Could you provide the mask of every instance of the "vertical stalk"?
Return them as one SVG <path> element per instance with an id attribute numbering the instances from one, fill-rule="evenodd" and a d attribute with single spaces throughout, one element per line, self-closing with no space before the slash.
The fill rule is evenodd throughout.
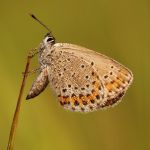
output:
<path id="1" fill-rule="evenodd" d="M 18 98 L 16 108 L 15 110 L 13 119 L 10 132 L 9 137 L 8 145 L 7 146 L 7 150 L 13 150 L 15 136 L 16 134 L 16 130 L 18 122 L 20 111 L 22 101 L 22 97 L 25 85 L 26 80 L 28 75 L 30 62 L 32 57 L 34 56 L 29 54 L 27 58 L 27 61 L 24 73 L 22 82 Z"/>

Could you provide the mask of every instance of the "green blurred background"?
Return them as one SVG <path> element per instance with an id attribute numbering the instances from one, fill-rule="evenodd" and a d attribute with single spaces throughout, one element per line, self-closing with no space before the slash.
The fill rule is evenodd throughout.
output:
<path id="1" fill-rule="evenodd" d="M 150 0 L 91 0 L 51 0 L 38 1 L 32 0 L 32 2 L 28 0 L 24 1 L 16 0 L 15 1 L 1 0 L 0 4 L 0 79 L 1 86 L 0 87 L 0 150 L 5 150 L 7 144 L 9 132 L 19 90 L 22 79 L 22 75 L 26 62 L 26 56 L 30 49 L 38 46 L 47 31 L 28 16 L 28 13 L 33 13 L 51 28 L 58 42 L 65 42 L 72 43 L 87 47 L 105 54 L 119 61 L 124 64 L 132 70 L 134 75 L 134 82 L 119 105 L 114 108 L 103 111 L 100 110 L 96 112 L 86 114 L 74 113 L 64 110 L 58 103 L 56 98 L 49 87 L 38 97 L 30 101 L 23 100 L 15 144 L 15 150 L 80 150 L 150 150 L 150 100 L 149 96 L 150 90 L 150 38 Z M 27 83 L 25 88 L 24 99 L 36 75 L 35 74 L 28 77 Z M 37 56 L 32 62 L 31 68 L 38 68 Z"/>

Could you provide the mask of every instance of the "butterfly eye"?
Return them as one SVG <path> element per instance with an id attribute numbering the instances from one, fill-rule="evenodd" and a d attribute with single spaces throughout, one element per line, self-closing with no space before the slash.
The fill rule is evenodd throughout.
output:
<path id="1" fill-rule="evenodd" d="M 47 40 L 47 42 L 48 42 L 55 40 L 51 37 L 50 36 Z"/>

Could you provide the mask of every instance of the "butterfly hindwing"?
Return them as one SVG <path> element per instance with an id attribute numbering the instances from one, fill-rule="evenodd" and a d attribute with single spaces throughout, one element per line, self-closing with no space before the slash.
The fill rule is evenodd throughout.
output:
<path id="1" fill-rule="evenodd" d="M 49 68 L 49 79 L 52 86 L 54 90 L 57 94 L 60 102 L 65 108 L 77 111 L 90 111 L 95 110 L 99 108 L 105 108 L 106 106 L 110 106 L 114 104 L 121 99 L 125 92 L 129 86 L 132 80 L 132 73 L 126 68 L 122 65 L 110 58 L 106 56 L 88 49 L 76 45 L 64 43 L 58 43 L 53 46 L 53 52 L 50 56 L 52 61 L 51 60 L 51 65 Z"/>
<path id="2" fill-rule="evenodd" d="M 94 70 L 92 62 L 88 62 L 83 59 L 85 58 L 82 58 L 73 53 L 70 53 L 67 49 L 55 48 L 54 52 L 50 56 L 53 60 L 50 65 L 49 68 L 49 81 L 51 85 L 56 93 L 59 99 L 60 103 L 64 108 L 77 111 L 84 111 L 84 112 L 96 110 L 98 106 L 102 105 L 104 102 L 104 89 L 96 70 Z M 53 65 L 56 64 L 58 65 Z"/>

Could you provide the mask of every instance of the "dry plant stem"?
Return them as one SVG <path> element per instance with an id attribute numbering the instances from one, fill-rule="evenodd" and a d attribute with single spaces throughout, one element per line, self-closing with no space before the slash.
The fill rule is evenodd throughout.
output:
<path id="1" fill-rule="evenodd" d="M 14 140 L 16 132 L 16 128 L 18 123 L 19 114 L 22 100 L 21 97 L 22 99 L 23 92 L 25 85 L 25 84 L 27 77 L 28 73 L 27 73 L 29 69 L 30 62 L 32 58 L 35 54 L 32 54 L 30 52 L 27 58 L 27 61 L 26 66 L 23 77 L 22 83 L 19 94 L 16 107 L 12 123 L 10 132 L 9 139 L 7 147 L 7 150 L 13 150 Z"/>

